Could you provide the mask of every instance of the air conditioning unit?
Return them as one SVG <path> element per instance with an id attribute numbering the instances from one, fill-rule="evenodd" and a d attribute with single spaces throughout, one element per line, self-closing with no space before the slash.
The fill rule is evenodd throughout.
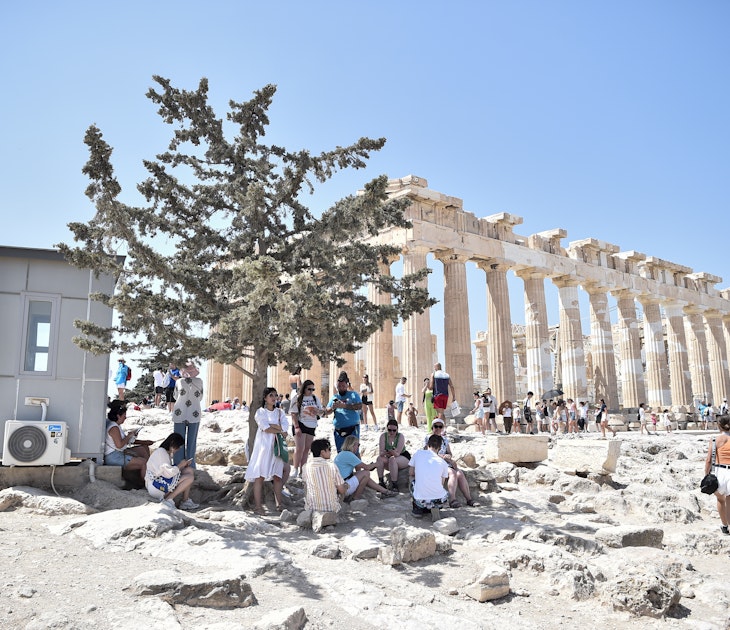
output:
<path id="1" fill-rule="evenodd" d="M 70 449 L 66 448 L 68 431 L 66 422 L 32 421 L 20 421 L 10 420 L 5 422 L 4 442 L 2 460 L 3 466 L 30 466 L 63 465 L 70 461 L 71 457 Z"/>

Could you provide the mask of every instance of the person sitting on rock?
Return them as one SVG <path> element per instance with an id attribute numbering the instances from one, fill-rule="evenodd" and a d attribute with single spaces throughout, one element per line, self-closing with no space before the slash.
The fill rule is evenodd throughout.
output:
<path id="1" fill-rule="evenodd" d="M 444 425 L 440 418 L 435 418 L 433 425 L 433 434 L 441 438 L 438 454 L 447 463 L 448 469 L 448 488 L 450 500 L 450 507 L 455 508 L 461 507 L 457 499 L 457 490 L 461 491 L 465 498 L 468 506 L 473 507 L 477 505 L 471 496 L 468 482 L 463 472 L 459 470 L 453 458 L 448 438 L 443 435 Z M 428 441 L 431 436 L 428 436 L 424 441 L 424 450 L 428 448 Z"/>
<path id="2" fill-rule="evenodd" d="M 376 465 L 380 485 L 392 491 L 398 491 L 398 482 L 399 470 L 408 468 L 410 455 L 405 448 L 405 438 L 398 430 L 399 426 L 398 421 L 394 419 L 390 419 L 387 424 L 386 432 L 382 433 L 379 440 L 379 455 L 376 461 Z M 388 486 L 385 485 L 384 474 L 386 466 L 390 474 L 390 480 Z"/>
<path id="3" fill-rule="evenodd" d="M 150 446 L 152 441 L 137 440 L 138 429 L 126 433 L 122 427 L 126 420 L 127 408 L 127 403 L 118 399 L 110 402 L 106 426 L 106 438 L 104 454 L 104 464 L 108 466 L 121 466 L 123 477 L 135 486 L 142 487 L 145 474 L 147 461 L 150 457 Z"/>
<path id="4" fill-rule="evenodd" d="M 348 488 L 337 467 L 330 461 L 331 453 L 331 444 L 329 440 L 321 438 L 313 440 L 311 447 L 312 460 L 302 469 L 302 478 L 305 483 L 305 508 L 314 512 L 339 512 L 341 508 L 339 496 L 345 497 Z"/>
<path id="5" fill-rule="evenodd" d="M 191 467 L 192 459 L 184 459 L 177 465 L 173 464 L 174 454 L 186 445 L 184 437 L 178 433 L 171 433 L 152 454 L 147 464 L 145 482 L 148 493 L 155 499 L 170 507 L 175 508 L 175 498 L 182 495 L 181 509 L 186 510 L 196 509 L 200 506 L 189 498 L 189 492 L 194 480 L 194 472 Z"/>
<path id="6" fill-rule="evenodd" d="M 372 480 L 369 472 L 376 468 L 376 463 L 366 464 L 358 457 L 359 441 L 357 437 L 352 435 L 345 438 L 342 451 L 336 455 L 334 462 L 348 487 L 345 497 L 346 501 L 360 498 L 367 487 L 374 490 L 383 498 L 389 498 L 395 496 L 395 492 L 386 489 Z"/>
<path id="7" fill-rule="evenodd" d="M 440 435 L 432 434 L 427 438 L 426 449 L 417 451 L 409 461 L 409 472 L 411 480 L 412 498 L 412 515 L 419 519 L 430 510 L 436 510 L 433 520 L 438 520 L 438 511 L 441 506 L 446 506 L 449 502 L 449 493 L 444 487 L 444 480 L 449 479 L 449 464 L 438 454 L 443 446 L 443 440 Z M 440 420 L 436 419 L 434 427 Z"/>

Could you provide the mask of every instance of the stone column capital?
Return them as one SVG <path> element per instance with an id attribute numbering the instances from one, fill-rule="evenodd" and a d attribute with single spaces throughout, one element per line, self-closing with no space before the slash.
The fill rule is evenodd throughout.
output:
<path id="1" fill-rule="evenodd" d="M 419 244 L 408 244 L 402 248 L 402 255 L 416 255 L 421 254 L 426 255 L 432 252 L 428 246 Z"/>
<path id="2" fill-rule="evenodd" d="M 560 289 L 570 287 L 576 287 L 581 285 L 581 279 L 571 276 L 564 275 L 562 276 L 558 276 L 551 278 L 553 284 Z"/>
<path id="3" fill-rule="evenodd" d="M 709 308 L 704 311 L 704 316 L 706 320 L 714 319 L 712 320 L 720 319 L 723 317 L 723 313 L 716 309 L 712 308 Z"/>
<path id="4" fill-rule="evenodd" d="M 683 307 L 684 314 L 689 315 L 700 315 L 704 314 L 707 309 L 703 306 L 695 304 L 688 304 Z"/>
<path id="5" fill-rule="evenodd" d="M 534 267 L 522 267 L 514 270 L 516 275 L 523 280 L 539 279 L 543 279 L 549 276 L 549 272 L 543 269 Z"/>
<path id="6" fill-rule="evenodd" d="M 615 299 L 620 300 L 629 299 L 633 300 L 639 298 L 638 294 L 634 291 L 630 289 L 620 288 L 622 289 L 617 289 L 611 290 L 611 293 Z"/>
<path id="7" fill-rule="evenodd" d="M 511 267 L 511 265 L 505 261 L 498 259 L 483 259 L 475 261 L 478 267 L 488 273 L 492 272 L 499 271 L 506 273 Z"/>
<path id="8" fill-rule="evenodd" d="M 445 264 L 452 263 L 466 263 L 472 258 L 472 254 L 465 250 L 446 249 L 433 252 L 435 258 Z"/>

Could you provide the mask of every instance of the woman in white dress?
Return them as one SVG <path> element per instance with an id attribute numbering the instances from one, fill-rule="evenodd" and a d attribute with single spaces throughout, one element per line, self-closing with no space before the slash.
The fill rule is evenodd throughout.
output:
<path id="1" fill-rule="evenodd" d="M 253 491 L 255 507 L 254 512 L 260 515 L 266 514 L 263 508 L 263 481 L 273 481 L 276 504 L 279 511 L 283 510 L 282 501 L 282 491 L 289 475 L 290 465 L 274 455 L 274 443 L 278 433 L 285 435 L 288 429 L 288 419 L 281 409 L 275 406 L 278 396 L 276 389 L 268 386 L 264 391 L 262 406 L 256 411 L 255 420 L 258 426 L 254 447 L 245 475 L 246 480 L 253 483 Z"/>

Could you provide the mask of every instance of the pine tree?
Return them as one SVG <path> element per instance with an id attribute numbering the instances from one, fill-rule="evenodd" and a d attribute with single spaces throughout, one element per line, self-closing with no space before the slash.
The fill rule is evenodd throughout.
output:
<path id="1" fill-rule="evenodd" d="M 165 77 L 153 77 L 158 86 L 147 93 L 164 122 L 174 127 L 168 150 L 143 163 L 150 175 L 137 186 L 146 203 L 137 207 L 120 201 L 121 190 L 111 163 L 112 150 L 94 125 L 84 135 L 90 158 L 82 170 L 91 181 L 85 193 L 96 207 L 96 215 L 87 223 L 69 223 L 77 246 L 57 245 L 72 264 L 119 276 L 115 294 L 92 296 L 117 311 L 119 324 L 107 329 L 88 321 L 76 323 L 82 334 L 73 340 L 82 348 L 96 353 L 150 351 L 183 361 L 190 358 L 233 364 L 242 356 L 253 357 L 251 418 L 266 384 L 266 367 L 277 364 L 311 366 L 311 355 L 326 363 L 354 351 L 389 319 L 395 323 L 434 304 L 424 289 L 417 286 L 427 270 L 398 279 L 381 271 L 380 265 L 401 253 L 398 247 L 374 243 L 369 239 L 393 227 L 409 227 L 404 213 L 408 200 L 387 198 L 385 175 L 366 184 L 360 194 L 348 196 L 316 216 L 302 198 L 342 169 L 363 169 L 372 151 L 380 151 L 386 140 L 363 138 L 351 145 L 314 155 L 306 150 L 292 151 L 263 141 L 275 86 L 267 85 L 246 102 L 230 101 L 226 122 L 216 116 L 208 101 L 208 82 L 204 77 L 195 91 L 177 90 Z M 377 305 L 368 301 L 365 289 L 370 283 L 392 296 L 391 304 Z M 257 426 L 251 421 L 249 441 L 252 447 Z M 232 127 L 237 133 L 229 138 L 224 132 Z"/>

